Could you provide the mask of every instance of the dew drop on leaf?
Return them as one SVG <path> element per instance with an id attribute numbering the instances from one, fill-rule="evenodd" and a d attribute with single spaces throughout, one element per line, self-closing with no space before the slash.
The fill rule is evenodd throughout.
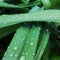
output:
<path id="1" fill-rule="evenodd" d="M 11 53 L 10 56 L 11 57 L 14 55 Z"/>
<path id="2" fill-rule="evenodd" d="M 21 56 L 20 60 L 25 60 L 25 56 Z"/>
<path id="3" fill-rule="evenodd" d="M 19 55 L 15 54 L 15 58 L 16 57 Z"/>
<path id="4" fill-rule="evenodd" d="M 33 45 L 33 42 L 30 42 L 30 45 Z"/>
<path id="5" fill-rule="evenodd" d="M 17 50 L 17 46 L 15 46 L 14 45 L 13 50 Z"/>

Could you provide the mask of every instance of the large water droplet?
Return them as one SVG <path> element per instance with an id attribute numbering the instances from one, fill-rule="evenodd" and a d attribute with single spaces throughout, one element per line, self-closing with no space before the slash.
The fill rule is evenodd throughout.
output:
<path id="1" fill-rule="evenodd" d="M 33 57 L 35 54 L 36 53 L 33 53 Z"/>
<path id="2" fill-rule="evenodd" d="M 19 55 L 15 54 L 15 58 L 16 57 Z"/>
<path id="3" fill-rule="evenodd" d="M 14 45 L 13 50 L 17 50 L 17 46 L 15 46 Z"/>
<path id="4" fill-rule="evenodd" d="M 20 60 L 25 60 L 25 56 L 21 56 Z"/>
<path id="5" fill-rule="evenodd" d="M 27 55 L 28 55 L 27 51 L 26 54 Z"/>
<path id="6" fill-rule="evenodd" d="M 30 42 L 30 45 L 33 45 L 33 42 Z"/>

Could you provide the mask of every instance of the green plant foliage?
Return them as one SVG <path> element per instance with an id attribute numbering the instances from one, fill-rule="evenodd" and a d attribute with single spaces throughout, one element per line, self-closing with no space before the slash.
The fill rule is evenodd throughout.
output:
<path id="1" fill-rule="evenodd" d="M 60 60 L 60 0 L 0 0 L 0 60 Z"/>
<path id="2" fill-rule="evenodd" d="M 50 33 L 48 30 L 46 30 L 43 35 L 42 40 L 38 49 L 37 53 L 35 57 L 35 60 L 41 60 L 41 58 L 43 54 L 43 52 L 44 52 L 48 42 Z"/>
<path id="3" fill-rule="evenodd" d="M 55 22 L 60 23 L 60 11 L 58 10 L 46 10 L 44 11 L 39 11 L 35 13 L 30 13 L 22 14 L 10 15 L 1 15 L 0 18 L 0 28 L 7 26 L 10 26 L 11 25 L 20 23 L 25 22 L 31 22 L 35 21 L 36 23 L 36 21 L 43 22 Z M 49 11 L 49 15 L 48 13 Z M 47 17 L 48 15 L 48 19 Z M 10 20 L 10 18 L 11 18 L 11 19 Z M 12 19 L 13 19 L 13 20 L 12 21 Z"/>
<path id="4" fill-rule="evenodd" d="M 25 41 L 27 40 L 25 40 L 29 31 L 30 27 L 28 25 L 24 24 L 24 26 L 22 25 L 19 29 L 18 27 L 17 31 L 14 36 L 6 52 L 4 56 L 3 60 L 7 60 L 5 59 L 9 60 L 7 59 L 11 60 L 15 60 L 19 58 L 17 57 L 21 54 Z"/>
<path id="5" fill-rule="evenodd" d="M 34 57 L 36 49 L 37 43 L 38 43 L 39 33 L 41 29 L 40 25 L 36 24 L 37 25 L 33 25 L 26 40 L 27 40 L 23 50 L 22 55 L 20 58 L 21 60 L 23 56 L 26 60 L 30 59 L 28 60 L 34 60 Z"/>

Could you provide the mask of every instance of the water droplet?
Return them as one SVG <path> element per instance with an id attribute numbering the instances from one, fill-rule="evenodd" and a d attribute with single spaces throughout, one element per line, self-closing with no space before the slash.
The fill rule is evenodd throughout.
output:
<path id="1" fill-rule="evenodd" d="M 20 60 L 25 60 L 25 56 L 21 56 Z"/>
<path id="2" fill-rule="evenodd" d="M 39 29 L 40 31 L 40 26 Z"/>
<path id="3" fill-rule="evenodd" d="M 13 50 L 17 50 L 17 46 L 14 46 Z"/>
<path id="4" fill-rule="evenodd" d="M 13 44 L 18 44 L 16 42 Z"/>
<path id="5" fill-rule="evenodd" d="M 45 30 L 48 31 L 48 29 Z"/>
<path id="6" fill-rule="evenodd" d="M 30 45 L 33 45 L 33 42 L 31 42 Z"/>
<path id="7" fill-rule="evenodd" d="M 33 57 L 35 54 L 36 53 L 33 53 Z"/>
<path id="8" fill-rule="evenodd" d="M 9 50 L 9 47 L 8 48 Z"/>
<path id="9" fill-rule="evenodd" d="M 23 28 L 22 25 L 21 28 Z"/>
<path id="10" fill-rule="evenodd" d="M 28 55 L 27 51 L 26 54 L 27 55 Z"/>
<path id="11" fill-rule="evenodd" d="M 24 25 L 26 24 L 25 22 Z"/>
<path id="12" fill-rule="evenodd" d="M 12 55 L 14 54 L 10 54 L 10 57 L 14 56 Z"/>
<path id="13" fill-rule="evenodd" d="M 52 16 L 49 17 L 52 18 Z"/>
<path id="14" fill-rule="evenodd" d="M 19 14 L 22 15 L 24 14 Z"/>
<path id="15" fill-rule="evenodd" d="M 53 16 L 50 16 L 50 20 L 53 22 L 54 19 Z"/>
<path id="16" fill-rule="evenodd" d="M 15 54 L 15 58 L 16 57 L 19 55 Z"/>
<path id="17" fill-rule="evenodd" d="M 26 42 L 29 43 L 29 41 Z"/>
<path id="18" fill-rule="evenodd" d="M 23 41 L 24 41 L 24 38 L 20 39 Z"/>
<path id="19" fill-rule="evenodd" d="M 25 30 L 24 33 L 26 32 Z"/>
<path id="20" fill-rule="evenodd" d="M 30 38 L 33 39 L 33 37 Z"/>
<path id="21" fill-rule="evenodd" d="M 18 39 L 21 40 L 21 37 Z"/>

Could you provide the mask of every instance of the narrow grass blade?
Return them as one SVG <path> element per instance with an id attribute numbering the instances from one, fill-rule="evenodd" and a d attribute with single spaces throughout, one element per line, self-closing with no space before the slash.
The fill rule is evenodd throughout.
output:
<path id="1" fill-rule="evenodd" d="M 4 2 L 0 2 L 0 7 L 11 8 L 21 8 L 16 5 L 10 4 Z"/>
<path id="2" fill-rule="evenodd" d="M 49 60 L 50 58 L 50 54 L 51 50 L 50 41 L 49 41 L 43 54 L 41 60 Z"/>
<path id="3" fill-rule="evenodd" d="M 15 8 L 19 9 L 29 7 L 35 6 L 41 4 L 41 2 L 39 1 L 34 1 L 34 2 L 26 4 L 21 4 L 17 5 L 9 4 L 4 2 L 0 2 L 0 7 L 9 8 L 14 8 L 15 10 Z"/>
<path id="4" fill-rule="evenodd" d="M 41 60 L 41 58 L 44 52 L 48 42 L 49 38 L 50 32 L 46 30 L 43 35 L 41 42 L 36 55 L 35 58 L 35 60 Z"/>
<path id="5" fill-rule="evenodd" d="M 39 33 L 41 29 L 40 25 L 36 24 L 34 24 L 31 29 L 27 38 L 26 37 L 26 42 L 21 56 L 20 59 L 20 60 L 24 57 L 25 60 L 34 60 L 34 56 L 36 51 L 38 41 L 39 35 Z"/>
<path id="6" fill-rule="evenodd" d="M 33 21 L 37 22 L 36 21 L 42 22 L 46 21 L 44 22 L 59 22 L 60 24 L 60 10 L 43 10 L 45 11 L 41 11 L 34 13 L 28 13 L 22 14 L 8 15 L 1 15 L 0 18 L 0 28 L 8 26 L 15 24 L 21 23 L 24 22 L 35 22 Z M 48 13 L 49 11 L 49 15 Z"/>
<path id="7" fill-rule="evenodd" d="M 21 53 L 23 46 L 25 42 L 25 38 L 26 38 L 28 33 L 30 29 L 29 25 L 27 23 L 26 25 L 24 24 L 23 23 L 22 27 L 18 28 L 17 31 L 14 36 L 6 52 L 2 60 L 17 60 L 20 53 Z"/>

